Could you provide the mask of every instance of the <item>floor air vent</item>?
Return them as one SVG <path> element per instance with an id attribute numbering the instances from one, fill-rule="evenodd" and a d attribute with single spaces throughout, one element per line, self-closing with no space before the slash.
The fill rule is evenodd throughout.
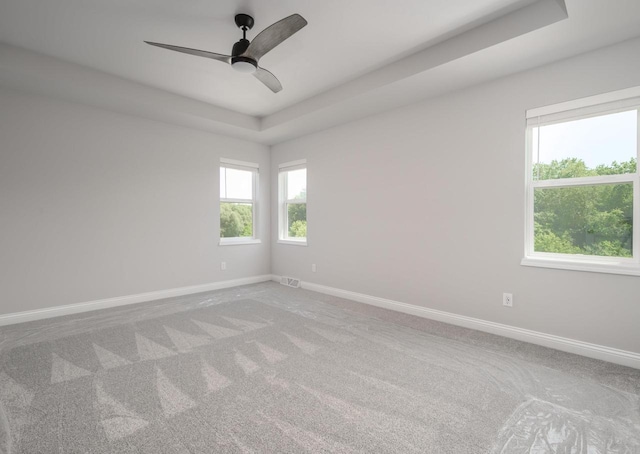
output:
<path id="1" fill-rule="evenodd" d="M 299 288 L 300 286 L 300 280 L 298 279 L 282 276 L 280 282 L 281 284 L 295 288 Z"/>

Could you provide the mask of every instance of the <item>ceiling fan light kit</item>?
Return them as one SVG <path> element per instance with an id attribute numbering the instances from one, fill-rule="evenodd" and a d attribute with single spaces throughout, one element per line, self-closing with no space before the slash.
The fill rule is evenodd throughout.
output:
<path id="1" fill-rule="evenodd" d="M 246 73 L 255 73 L 257 69 L 257 62 L 249 58 L 240 56 L 236 57 L 232 57 L 231 64 L 233 69 L 239 72 Z"/>
<path id="2" fill-rule="evenodd" d="M 231 65 L 236 71 L 244 73 L 251 73 L 266 86 L 275 93 L 282 91 L 282 86 L 276 77 L 270 72 L 258 65 L 259 59 L 282 42 L 307 25 L 307 21 L 298 14 L 291 15 L 271 25 L 258 34 L 251 42 L 245 38 L 247 30 L 251 30 L 254 24 L 254 18 L 246 14 L 236 14 L 235 23 L 243 31 L 243 37 L 233 45 L 231 55 L 227 55 L 183 47 L 154 42 L 144 41 L 149 45 L 220 61 Z"/>

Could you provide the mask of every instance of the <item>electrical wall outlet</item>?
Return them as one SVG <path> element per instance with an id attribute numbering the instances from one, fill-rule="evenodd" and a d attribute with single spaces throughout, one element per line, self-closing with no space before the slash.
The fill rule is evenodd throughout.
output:
<path id="1" fill-rule="evenodd" d="M 513 294 L 509 293 L 503 293 L 503 306 L 509 307 L 513 307 Z"/>
<path id="2" fill-rule="evenodd" d="M 222 261 L 220 266 L 221 270 L 226 270 L 226 262 Z"/>
<path id="3" fill-rule="evenodd" d="M 312 264 L 311 267 L 311 271 L 315 273 L 317 271 L 316 264 Z"/>

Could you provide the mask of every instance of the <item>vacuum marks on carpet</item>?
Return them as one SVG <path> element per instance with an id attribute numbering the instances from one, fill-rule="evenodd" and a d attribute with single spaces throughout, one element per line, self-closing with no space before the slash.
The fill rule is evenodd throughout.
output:
<path id="1" fill-rule="evenodd" d="M 640 453 L 640 396 L 502 353 L 347 312 L 334 307 L 308 305 L 301 311 L 288 310 L 287 302 L 267 304 L 251 300 L 240 300 L 179 312 L 22 346 L 0 353 L 0 453 L 171 453 L 328 452 L 351 453 L 477 453 L 514 454 L 581 452 L 592 454 Z"/>
<path id="2" fill-rule="evenodd" d="M 140 444 L 146 437 L 138 433 L 165 430 L 168 423 L 174 429 L 181 424 L 168 422 L 190 412 L 189 418 L 200 417 L 215 408 L 217 396 L 233 387 L 243 389 L 255 373 L 264 372 L 258 379 L 262 386 L 271 386 L 265 375 L 276 376 L 275 366 L 292 358 L 315 353 L 322 348 L 318 340 L 330 341 L 324 347 L 356 338 L 315 327 L 319 337 L 300 324 L 299 317 L 252 301 L 246 301 L 178 313 L 137 323 L 35 344 L 16 347 L 0 355 L 0 453 L 35 452 L 75 452 L 79 435 L 95 452 L 116 452 L 125 446 Z M 271 319 L 280 318 L 290 322 L 277 325 L 258 316 L 241 317 L 236 313 L 253 307 Z M 72 427 L 81 420 L 95 430 L 65 434 L 65 427 Z M 237 435 L 218 437 L 216 443 L 242 445 Z M 226 393 L 225 405 L 236 405 L 235 399 L 244 399 L 242 393 Z M 304 338 L 310 333 L 313 341 Z"/>

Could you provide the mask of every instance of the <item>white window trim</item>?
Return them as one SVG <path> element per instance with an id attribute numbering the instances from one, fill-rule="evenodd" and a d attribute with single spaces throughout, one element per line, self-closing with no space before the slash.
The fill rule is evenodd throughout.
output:
<path id="1" fill-rule="evenodd" d="M 261 244 L 262 242 L 260 239 L 247 237 L 228 237 L 226 238 L 220 238 L 219 245 L 222 246 L 233 246 L 238 245 L 257 244 Z"/>
<path id="2" fill-rule="evenodd" d="M 287 192 L 287 181 L 285 177 L 286 172 L 307 168 L 307 163 L 306 159 L 302 159 L 279 164 L 278 183 L 278 236 L 277 243 L 281 244 L 303 246 L 308 246 L 308 237 L 300 238 L 286 236 L 288 232 L 287 225 L 287 204 L 296 204 L 307 203 L 306 197 L 303 199 L 285 199 Z"/>
<path id="3" fill-rule="evenodd" d="M 638 135 L 636 159 L 640 158 L 640 87 L 632 88 L 539 108 L 528 110 L 526 114 L 527 121 L 526 134 L 525 220 L 525 250 L 521 265 L 548 268 L 581 271 L 640 276 L 640 168 L 634 174 L 630 174 L 535 181 L 533 177 L 533 168 L 532 131 L 534 127 L 609 113 L 627 110 L 634 107 L 639 109 L 637 133 Z M 632 252 L 633 258 L 623 258 L 537 252 L 534 251 L 534 192 L 536 188 L 552 188 L 617 183 L 633 183 L 633 215 Z"/>
<path id="4" fill-rule="evenodd" d="M 284 169 L 287 171 L 295 170 L 299 169 L 306 168 L 307 163 L 307 159 L 301 159 L 299 160 L 291 161 L 284 163 L 280 163 L 278 167 L 279 167 L 279 171 Z"/>
<path id="5" fill-rule="evenodd" d="M 259 165 L 260 164 L 224 158 L 221 158 L 219 168 L 230 168 L 239 170 L 250 171 L 252 174 L 252 199 L 241 199 L 225 198 L 219 197 L 219 203 L 252 203 L 253 233 L 252 237 L 231 237 L 219 238 L 219 246 L 229 246 L 255 244 L 262 243 L 257 234 L 258 218 L 258 195 L 259 173 Z"/>
<path id="6" fill-rule="evenodd" d="M 295 240 L 290 238 L 288 239 L 278 239 L 276 243 L 288 245 L 305 246 L 309 246 L 308 245 L 306 240 Z"/>

